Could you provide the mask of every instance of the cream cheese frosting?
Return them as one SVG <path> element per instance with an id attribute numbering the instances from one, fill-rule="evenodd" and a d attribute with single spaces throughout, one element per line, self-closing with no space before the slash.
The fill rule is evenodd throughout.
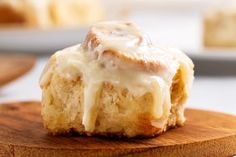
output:
<path id="1" fill-rule="evenodd" d="M 83 43 L 63 50 L 56 53 L 54 57 L 56 58 L 56 65 L 50 68 L 42 75 L 40 84 L 43 86 L 47 85 L 50 81 L 52 71 L 56 71 L 61 76 L 69 80 L 74 80 L 80 77 L 84 84 L 84 99 L 82 124 L 84 125 L 85 131 L 91 132 L 95 129 L 95 125 L 99 104 L 95 103 L 104 82 L 108 82 L 114 85 L 128 89 L 129 92 L 135 96 L 141 96 L 148 92 L 153 95 L 154 107 L 152 116 L 156 119 L 167 117 L 170 113 L 171 104 L 170 89 L 172 84 L 172 80 L 179 67 L 182 66 L 186 73 L 186 77 L 192 77 L 192 75 L 188 74 L 189 66 L 193 66 L 191 60 L 180 51 L 173 49 L 164 49 L 152 44 L 148 38 L 134 25 L 128 22 L 109 22 L 101 23 L 91 28 L 94 32 L 99 42 L 94 46 L 93 40 L 88 40 Z M 146 69 L 141 69 L 137 68 L 136 64 L 131 64 L 113 56 L 107 56 L 103 53 L 110 50 L 112 50 L 120 53 L 124 58 L 128 58 L 134 60 L 142 61 L 142 63 L 152 62 L 158 65 L 163 65 L 165 68 L 161 71 L 150 71 Z M 186 80 L 190 80 L 187 84 L 191 84 L 192 79 L 184 79 Z"/>

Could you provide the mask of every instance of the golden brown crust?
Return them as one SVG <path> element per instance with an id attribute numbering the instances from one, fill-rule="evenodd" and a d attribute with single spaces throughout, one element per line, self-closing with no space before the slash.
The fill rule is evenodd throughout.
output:
<path id="1" fill-rule="evenodd" d="M 19 25 L 23 25 L 26 21 L 26 20 L 23 14 L 22 14 L 15 9 L 11 6 L 6 4 L 2 4 L 1 6 L 0 4 L 0 24 L 3 25 L 7 25 L 5 26 L 11 25 L 15 25 L 15 24 Z"/>
<path id="2" fill-rule="evenodd" d="M 129 64 L 135 66 L 137 66 L 137 68 L 147 72 L 154 73 L 162 71 L 164 71 L 168 68 L 167 67 L 159 62 L 150 61 L 142 60 L 144 59 L 139 59 L 131 57 L 130 57 L 119 51 L 111 50 L 107 50 L 103 52 L 103 56 L 106 57 L 113 57 L 118 60 L 124 62 L 122 63 Z"/>

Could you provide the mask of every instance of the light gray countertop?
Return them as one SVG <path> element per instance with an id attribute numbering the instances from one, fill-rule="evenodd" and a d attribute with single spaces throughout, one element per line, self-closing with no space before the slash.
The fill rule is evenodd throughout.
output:
<path id="1" fill-rule="evenodd" d="M 217 111 L 224 112 L 236 115 L 236 76 L 226 77 L 209 77 L 205 76 L 203 77 L 196 77 L 194 83 L 192 90 L 191 96 L 187 104 L 190 108 L 198 108 Z M 36 100 L 40 100 L 41 96 L 41 91 L 38 84 L 40 75 L 45 64 L 47 60 L 46 56 L 38 59 L 38 60 L 36 65 L 33 70 L 24 76 L 0 89 L 0 102 L 15 101 Z"/>

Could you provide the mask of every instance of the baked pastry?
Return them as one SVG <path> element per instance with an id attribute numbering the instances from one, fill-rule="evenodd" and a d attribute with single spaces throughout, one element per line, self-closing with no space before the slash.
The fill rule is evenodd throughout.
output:
<path id="1" fill-rule="evenodd" d="M 15 26 L 34 27 L 38 27 L 43 28 L 48 27 L 52 25 L 52 22 L 48 14 L 48 5 L 49 5 L 48 1 L 44 0 L 40 1 L 32 0 L 1 0 L 0 3 L 0 25 L 1 27 L 6 26 Z"/>
<path id="2" fill-rule="evenodd" d="M 155 46 L 139 29 L 135 24 L 128 22 L 112 21 L 97 24 L 90 29 L 84 42 L 81 44 L 56 52 L 50 59 L 40 79 L 40 85 L 43 91 L 42 98 L 42 114 L 44 125 L 52 134 L 57 134 L 66 133 L 73 131 L 83 134 L 92 135 L 114 135 L 131 137 L 138 136 L 153 136 L 163 132 L 172 127 L 183 125 L 185 120 L 184 115 L 184 105 L 188 96 L 193 79 L 193 63 L 185 54 L 178 50 L 170 48 L 166 49 Z"/>
<path id="3" fill-rule="evenodd" d="M 236 9 L 231 8 L 223 8 L 225 9 L 212 10 L 208 10 L 210 11 L 206 13 L 204 20 L 204 35 L 203 33 L 204 39 L 204 45 L 207 47 L 236 47 Z"/>
<path id="4" fill-rule="evenodd" d="M 100 3 L 101 3 L 100 0 L 52 0 L 51 13 L 53 21 L 54 24 L 59 27 L 68 27 L 68 26 L 72 27 L 81 26 L 87 26 L 104 18 L 104 12 L 103 8 Z"/>
<path id="5" fill-rule="evenodd" d="M 0 0 L 0 26 L 10 26 L 8 25 L 16 26 L 20 26 L 38 28 L 46 29 L 56 27 L 73 27 L 89 25 L 93 23 L 102 19 L 104 15 L 103 10 L 98 0 L 85 0 L 87 1 L 81 0 Z"/>

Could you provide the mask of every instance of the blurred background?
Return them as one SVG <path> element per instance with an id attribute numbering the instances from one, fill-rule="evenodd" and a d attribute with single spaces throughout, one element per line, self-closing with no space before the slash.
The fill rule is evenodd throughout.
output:
<path id="1" fill-rule="evenodd" d="M 235 102 L 236 94 L 236 0 L 130 0 L 125 1 L 105 0 L 0 0 L 0 102 L 35 100 L 40 100 L 41 96 L 41 91 L 38 84 L 41 73 L 49 57 L 56 51 L 66 47 L 80 43 L 84 38 L 90 25 L 99 21 L 110 20 L 130 20 L 136 22 L 150 37 L 153 42 L 162 46 L 172 47 L 176 47 L 184 51 L 193 61 L 195 65 L 195 79 L 190 99 L 188 102 L 188 107 L 206 109 L 236 114 L 236 106 Z"/>

